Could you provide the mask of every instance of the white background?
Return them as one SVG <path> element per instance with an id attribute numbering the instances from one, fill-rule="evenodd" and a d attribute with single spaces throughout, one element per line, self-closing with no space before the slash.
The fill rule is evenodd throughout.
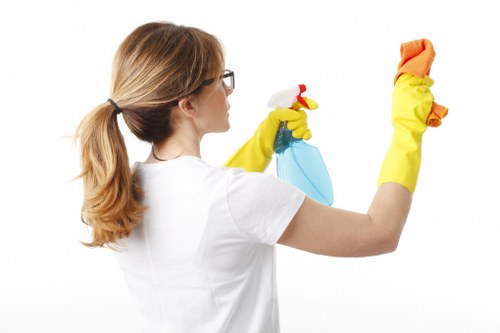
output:
<path id="1" fill-rule="evenodd" d="M 81 183 L 73 180 L 79 169 L 78 151 L 69 140 L 81 118 L 96 105 L 108 99 L 112 57 L 120 42 L 138 25 L 159 19 L 199 27 L 219 37 L 225 45 L 228 67 L 236 72 L 236 89 L 230 98 L 232 127 L 229 133 L 208 135 L 203 144 L 203 159 L 218 166 L 247 138 L 268 112 L 266 101 L 275 91 L 303 82 L 309 87 L 305 95 L 318 101 L 320 108 L 308 115 L 313 137 L 309 142 L 320 149 L 332 175 L 336 206 L 365 213 L 375 192 L 378 170 L 392 134 L 389 117 L 393 78 L 398 63 L 400 43 L 424 37 L 432 41 L 437 54 L 430 74 L 436 82 L 432 90 L 437 102 L 451 109 L 442 126 L 425 133 L 421 173 L 410 215 L 397 252 L 383 256 L 353 259 L 326 258 L 278 246 L 278 277 L 282 331 L 286 333 L 305 332 L 500 332 L 500 272 L 499 163 L 500 23 L 493 1 L 292 1 L 93 1 L 19 1 L 0 4 L 0 106 L 1 198 L 0 225 L 0 332 L 139 332 L 123 281 L 110 249 L 87 249 L 78 242 L 88 240 L 88 231 L 80 221 Z M 145 159 L 150 147 L 138 141 L 124 128 L 131 161 Z"/>

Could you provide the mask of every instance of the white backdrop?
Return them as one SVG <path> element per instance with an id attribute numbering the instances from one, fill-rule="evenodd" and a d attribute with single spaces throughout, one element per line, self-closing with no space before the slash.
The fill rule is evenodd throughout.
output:
<path id="1" fill-rule="evenodd" d="M 86 248 L 78 243 L 88 239 L 88 232 L 79 219 L 82 191 L 80 182 L 71 180 L 79 171 L 78 153 L 69 139 L 81 118 L 95 105 L 108 99 L 112 57 L 120 42 L 138 25 L 155 20 L 168 20 L 180 24 L 196 26 L 220 37 L 226 47 L 227 67 L 236 72 L 236 89 L 230 99 L 232 129 L 227 133 L 207 136 L 202 146 L 204 160 L 219 165 L 249 136 L 268 112 L 266 101 L 275 91 L 303 82 L 309 87 L 305 95 L 318 101 L 320 108 L 308 115 L 313 137 L 309 142 L 320 149 L 332 175 L 336 207 L 365 212 L 376 189 L 376 178 L 392 133 L 389 117 L 393 76 L 398 65 L 400 43 L 424 37 L 432 40 L 437 54 L 430 74 L 436 82 L 432 89 L 437 102 L 451 109 L 442 126 L 425 133 L 421 173 L 410 217 L 396 253 L 370 258 L 346 259 L 321 257 L 279 246 L 277 267 L 282 331 L 286 333 L 317 332 L 454 332 L 500 332 L 500 274 L 498 268 L 500 250 L 499 175 L 499 41 L 500 22 L 493 1 L 325 1 L 321 0 L 248 2 L 228 1 L 44 1 L 26 0 L 0 4 L 0 82 L 1 110 L 0 127 L 1 168 L 0 299 L 0 332 L 120 332 L 139 332 L 122 278 L 110 250 Z M 150 147 L 137 141 L 124 127 L 131 161 L 145 159 Z"/>

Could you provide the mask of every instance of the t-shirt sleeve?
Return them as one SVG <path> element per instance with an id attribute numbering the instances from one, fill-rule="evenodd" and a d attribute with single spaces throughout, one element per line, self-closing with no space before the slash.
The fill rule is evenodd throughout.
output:
<path id="1" fill-rule="evenodd" d="M 237 228 L 252 241 L 272 245 L 276 244 L 284 231 L 304 201 L 305 194 L 296 188 L 272 175 L 259 173 L 247 172 L 239 172 L 235 171 L 228 179 L 227 188 L 227 202 L 230 213 L 234 223 Z"/>

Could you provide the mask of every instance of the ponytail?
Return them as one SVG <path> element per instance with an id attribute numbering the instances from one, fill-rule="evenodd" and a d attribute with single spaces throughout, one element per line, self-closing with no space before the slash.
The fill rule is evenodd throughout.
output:
<path id="1" fill-rule="evenodd" d="M 97 107 L 82 120 L 77 130 L 76 139 L 80 141 L 81 151 L 81 172 L 79 176 L 83 181 L 84 193 L 82 212 L 82 221 L 92 227 L 92 240 L 84 245 L 91 247 L 101 247 L 105 246 L 112 247 L 119 239 L 129 236 L 133 228 L 141 222 L 143 212 L 146 208 L 141 204 L 142 192 L 136 174 L 131 171 L 124 140 L 119 128 L 115 109 L 111 104 L 107 103 Z"/>

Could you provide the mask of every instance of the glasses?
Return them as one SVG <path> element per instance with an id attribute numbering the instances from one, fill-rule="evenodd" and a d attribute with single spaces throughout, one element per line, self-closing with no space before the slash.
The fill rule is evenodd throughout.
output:
<path id="1" fill-rule="evenodd" d="M 234 90 L 235 86 L 234 72 L 232 70 L 228 70 L 226 69 L 222 75 L 218 77 L 205 80 L 201 84 L 196 90 L 197 91 L 201 90 L 202 87 L 212 84 L 216 79 L 218 79 L 222 80 L 222 82 L 225 88 L 229 89 Z"/>

